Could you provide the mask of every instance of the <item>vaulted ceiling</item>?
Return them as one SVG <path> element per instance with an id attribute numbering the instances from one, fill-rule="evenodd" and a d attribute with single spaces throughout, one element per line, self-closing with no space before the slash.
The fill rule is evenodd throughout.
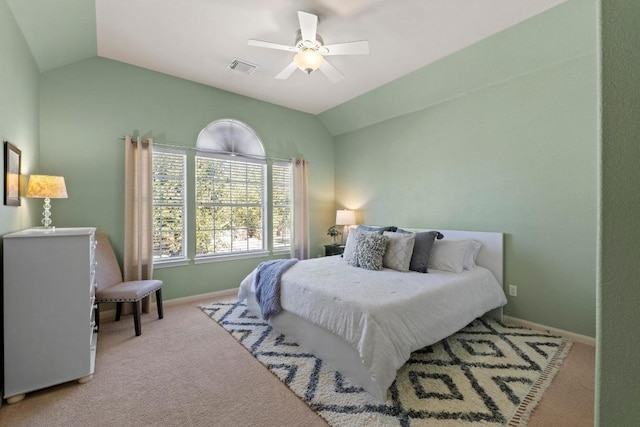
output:
<path id="1" fill-rule="evenodd" d="M 41 72 L 96 56 L 112 59 L 305 112 L 318 114 L 418 69 L 559 4 L 567 0 L 240 0 L 6 0 L 23 32 Z M 370 55 L 332 56 L 326 59 L 346 77 L 333 84 L 318 70 L 308 75 L 298 70 L 284 81 L 273 78 L 292 61 L 294 53 L 248 46 L 247 39 L 257 39 L 293 46 L 299 26 L 297 14 L 299 10 L 319 15 L 318 32 L 327 44 L 368 39 Z M 234 58 L 258 65 L 257 69 L 249 75 L 228 68 Z"/>

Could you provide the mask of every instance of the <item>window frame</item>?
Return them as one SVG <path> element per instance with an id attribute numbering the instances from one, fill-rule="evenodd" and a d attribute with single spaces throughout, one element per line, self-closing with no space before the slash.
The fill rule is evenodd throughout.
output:
<path id="1" fill-rule="evenodd" d="M 196 218 L 195 233 L 194 262 L 196 264 L 220 261 L 268 256 L 270 254 L 269 245 L 270 245 L 268 231 L 270 223 L 268 213 L 269 202 L 268 201 L 269 190 L 268 177 L 268 163 L 264 160 L 258 160 L 240 155 L 230 155 L 222 153 L 214 153 L 203 150 L 197 150 L 194 162 L 194 176 L 195 194 L 194 213 Z M 261 249 L 256 249 L 240 250 L 216 253 L 214 252 L 198 254 L 198 210 L 200 206 L 197 183 L 199 179 L 198 174 L 198 161 L 200 158 L 233 163 L 248 164 L 256 164 L 261 166 L 261 190 L 262 192 L 260 204 L 261 214 Z M 233 203 L 223 204 L 219 206 L 229 206 L 232 210 L 235 205 Z"/>
<path id="2" fill-rule="evenodd" d="M 170 145 L 154 145 L 154 154 L 180 155 L 183 161 L 182 186 L 183 190 L 182 211 L 183 216 L 182 239 L 182 253 L 179 257 L 153 258 L 153 265 L 157 268 L 184 265 L 189 265 L 192 256 L 194 264 L 263 257 L 275 255 L 291 254 L 294 243 L 294 161 L 287 159 L 277 159 L 266 157 L 262 141 L 251 127 L 234 119 L 221 119 L 210 123 L 201 130 L 196 141 L 196 147 L 185 147 Z M 261 249 L 197 254 L 198 250 L 198 161 L 200 157 L 247 163 L 256 163 L 261 165 L 262 194 L 260 203 L 261 217 Z M 276 247 L 274 216 L 277 209 L 274 202 L 274 190 L 279 187 L 274 185 L 274 169 L 281 165 L 287 165 L 290 171 L 289 182 L 289 244 Z M 246 234 L 238 240 L 244 240 L 250 248 L 249 236 L 252 222 L 248 211 L 239 214 L 244 214 L 247 226 L 243 227 L 232 222 L 233 215 L 229 219 L 229 226 L 233 230 L 243 230 Z M 188 185 L 187 180 L 192 180 L 193 189 Z M 156 234 L 155 221 L 152 225 L 154 234 Z M 152 208 L 156 207 L 152 200 Z"/>
<path id="3" fill-rule="evenodd" d="M 181 180 L 182 188 L 182 228 L 181 233 L 182 243 L 181 254 L 178 256 L 173 256 L 165 258 L 158 258 L 153 255 L 153 264 L 154 268 L 160 268 L 174 266 L 186 265 L 189 263 L 188 252 L 189 243 L 188 240 L 188 209 L 187 205 L 188 193 L 188 182 L 187 177 L 188 161 L 188 157 L 185 150 L 177 149 L 155 145 L 154 144 L 152 156 L 152 182 L 155 175 L 155 155 L 178 156 L 182 158 L 182 176 Z M 155 204 L 155 191 L 152 184 L 152 220 L 153 234 L 157 233 L 156 232 L 154 211 L 157 204 Z"/>

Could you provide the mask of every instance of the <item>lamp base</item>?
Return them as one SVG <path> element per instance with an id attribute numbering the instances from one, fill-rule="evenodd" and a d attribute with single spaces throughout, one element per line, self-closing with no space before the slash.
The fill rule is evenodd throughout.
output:
<path id="1" fill-rule="evenodd" d="M 346 245 L 346 243 L 349 231 L 349 226 L 344 224 L 343 231 L 341 238 L 341 243 L 342 245 Z"/>
<path id="2" fill-rule="evenodd" d="M 51 228 L 51 222 L 52 224 L 51 216 L 51 212 L 50 210 L 51 206 L 50 202 L 50 198 L 46 197 L 44 198 L 43 211 L 43 218 L 41 222 L 42 222 L 43 226 L 47 229 Z"/>

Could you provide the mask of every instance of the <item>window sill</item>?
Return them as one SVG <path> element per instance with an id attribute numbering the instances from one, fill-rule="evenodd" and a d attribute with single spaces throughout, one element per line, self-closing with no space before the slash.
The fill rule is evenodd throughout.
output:
<path id="1" fill-rule="evenodd" d="M 272 251 L 273 255 L 284 255 L 291 254 L 291 250 L 288 246 L 287 248 L 283 248 L 275 249 Z"/>
<path id="2" fill-rule="evenodd" d="M 185 266 L 189 265 L 190 261 L 188 258 L 181 258 L 179 259 L 156 260 L 155 259 L 153 265 L 154 269 L 159 269 L 173 267 L 181 266 Z"/>
<path id="3" fill-rule="evenodd" d="M 253 252 L 232 254 L 218 255 L 197 256 L 194 260 L 194 264 L 200 264 L 226 261 L 244 259 L 257 258 L 262 257 L 266 257 L 270 255 L 269 251 L 257 251 Z"/>

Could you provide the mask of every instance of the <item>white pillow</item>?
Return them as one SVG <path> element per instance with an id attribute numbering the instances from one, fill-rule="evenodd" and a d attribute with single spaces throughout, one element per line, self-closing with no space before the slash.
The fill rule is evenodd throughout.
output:
<path id="1" fill-rule="evenodd" d="M 360 232 L 357 228 L 350 228 L 348 234 L 347 239 L 345 244 L 345 248 L 343 252 L 343 256 L 346 261 L 351 264 L 357 263 L 356 257 L 357 253 L 356 249 L 357 249 L 357 239 Z"/>
<path id="2" fill-rule="evenodd" d="M 464 268 L 465 255 L 470 241 L 468 240 L 436 240 L 433 245 L 428 255 L 427 266 L 430 269 L 434 269 L 448 271 L 456 273 L 461 273 Z"/>
<path id="3" fill-rule="evenodd" d="M 482 246 L 480 242 L 474 240 L 470 240 L 464 258 L 464 269 L 469 270 L 475 268 L 478 254 Z"/>
<path id="4" fill-rule="evenodd" d="M 383 259 L 383 266 L 389 268 L 400 271 L 408 271 L 410 266 L 415 240 L 415 233 L 399 233 L 386 231 L 382 234 L 389 239 Z"/>

